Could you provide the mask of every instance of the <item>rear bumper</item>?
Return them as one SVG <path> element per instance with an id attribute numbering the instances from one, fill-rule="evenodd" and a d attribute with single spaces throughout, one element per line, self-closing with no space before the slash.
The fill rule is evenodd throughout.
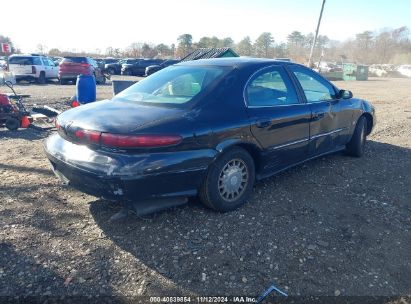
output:
<path id="1" fill-rule="evenodd" d="M 81 74 L 77 73 L 65 73 L 63 74 L 59 74 L 58 77 L 60 79 L 75 79 Z M 84 75 L 90 75 L 90 73 L 81 73 Z"/>
<path id="2" fill-rule="evenodd" d="M 217 152 L 211 149 L 187 151 L 170 153 L 152 153 L 133 155 L 101 152 L 92 150 L 85 146 L 76 145 L 67 141 L 56 134 L 48 138 L 45 143 L 45 151 L 55 171 L 63 175 L 70 185 L 81 191 L 98 197 L 102 197 L 113 200 L 131 201 L 163 198 L 195 196 L 205 176 L 208 165 L 214 158 Z"/>

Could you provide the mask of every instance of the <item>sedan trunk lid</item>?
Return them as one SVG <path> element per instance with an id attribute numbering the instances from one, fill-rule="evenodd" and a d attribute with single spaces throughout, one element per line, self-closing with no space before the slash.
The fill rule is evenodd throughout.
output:
<path id="1" fill-rule="evenodd" d="M 145 105 L 133 102 L 123 101 L 118 101 L 105 100 L 97 102 L 91 103 L 67 111 L 58 116 L 58 122 L 64 129 L 77 128 L 88 130 L 94 130 L 102 132 L 107 132 L 117 134 L 130 134 L 143 132 L 153 125 L 156 125 L 161 122 L 181 116 L 186 111 L 183 109 L 172 108 L 150 105 Z"/>

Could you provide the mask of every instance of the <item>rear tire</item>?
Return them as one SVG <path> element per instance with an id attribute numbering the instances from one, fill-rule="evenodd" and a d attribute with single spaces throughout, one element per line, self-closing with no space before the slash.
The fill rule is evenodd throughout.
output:
<path id="1" fill-rule="evenodd" d="M 247 151 L 239 147 L 234 147 L 226 152 L 213 163 L 210 166 L 206 177 L 200 190 L 199 196 L 204 205 L 219 212 L 226 212 L 234 210 L 244 204 L 252 192 L 255 178 L 255 168 L 253 159 Z"/>
<path id="2" fill-rule="evenodd" d="M 353 135 L 350 141 L 346 146 L 346 153 L 351 156 L 357 157 L 361 157 L 364 153 L 366 139 L 367 125 L 367 121 L 366 119 L 363 115 L 358 121 L 355 128 Z"/>
<path id="3" fill-rule="evenodd" d="M 20 121 L 18 119 L 14 118 L 10 118 L 6 120 L 5 124 L 6 128 L 13 131 L 18 129 L 20 126 Z"/>
<path id="4" fill-rule="evenodd" d="M 40 72 L 39 78 L 38 78 L 37 82 L 40 84 L 44 84 L 46 83 L 46 79 L 45 74 L 44 72 Z"/>
<path id="5" fill-rule="evenodd" d="M 95 81 L 98 83 L 96 84 L 103 85 L 106 83 L 106 79 L 104 75 L 103 74 L 100 78 L 99 76 L 99 81 Z"/>
<path id="6" fill-rule="evenodd" d="M 60 85 L 66 85 L 67 83 L 68 82 L 64 79 L 59 78 L 61 79 L 59 79 Z"/>

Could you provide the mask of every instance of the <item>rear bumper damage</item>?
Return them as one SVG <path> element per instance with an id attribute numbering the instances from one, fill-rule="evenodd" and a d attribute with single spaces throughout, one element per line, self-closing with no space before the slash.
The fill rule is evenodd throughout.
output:
<path id="1" fill-rule="evenodd" d="M 76 145 L 55 134 L 47 139 L 44 146 L 47 155 L 57 176 L 65 183 L 83 192 L 99 197 L 103 197 L 111 200 L 126 201 L 146 200 L 166 198 L 195 196 L 205 176 L 208 165 L 214 158 L 217 151 L 210 149 L 165 153 L 125 154 L 96 151 L 82 145 Z"/>

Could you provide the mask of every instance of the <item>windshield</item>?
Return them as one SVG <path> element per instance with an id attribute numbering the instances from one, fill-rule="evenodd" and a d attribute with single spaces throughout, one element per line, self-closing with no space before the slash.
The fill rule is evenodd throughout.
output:
<path id="1" fill-rule="evenodd" d="M 218 67 L 190 66 L 172 66 L 162 70 L 143 80 L 123 91 L 114 97 L 113 100 L 124 101 L 131 101 L 139 103 L 152 103 L 174 105 L 181 105 L 190 102 L 195 96 L 204 91 L 219 78 L 225 74 L 228 68 Z"/>
<path id="2" fill-rule="evenodd" d="M 87 58 L 85 57 L 65 57 L 62 61 L 62 63 L 87 63 Z"/>

